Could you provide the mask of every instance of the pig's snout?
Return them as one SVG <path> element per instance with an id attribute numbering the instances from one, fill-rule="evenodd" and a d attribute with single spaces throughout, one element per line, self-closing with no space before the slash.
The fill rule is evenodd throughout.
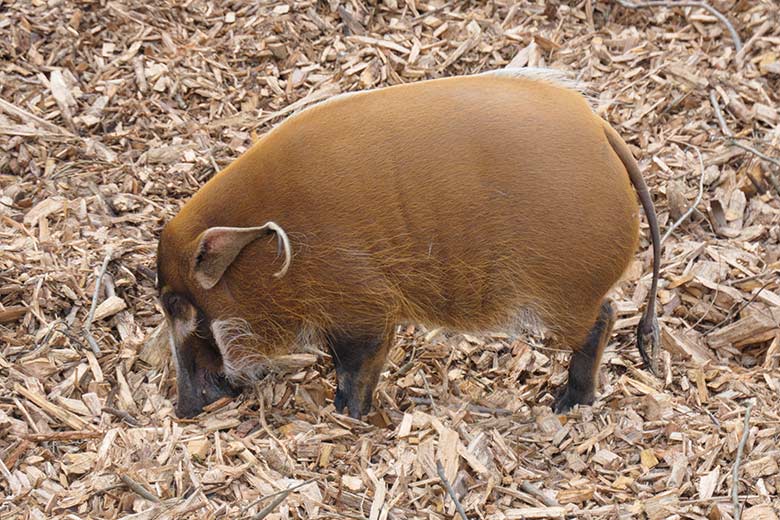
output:
<path id="1" fill-rule="evenodd" d="M 234 386 L 222 374 L 203 373 L 190 382 L 184 381 L 179 377 L 178 392 L 178 401 L 176 405 L 176 415 L 180 418 L 193 418 L 202 412 L 204 407 L 223 397 L 237 397 L 241 392 L 241 388 Z"/>

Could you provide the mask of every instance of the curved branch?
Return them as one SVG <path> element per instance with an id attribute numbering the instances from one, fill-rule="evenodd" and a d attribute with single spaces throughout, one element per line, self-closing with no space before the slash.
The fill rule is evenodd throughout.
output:
<path id="1" fill-rule="evenodd" d="M 698 147 L 693 146 L 693 148 L 697 151 L 700 167 L 700 177 L 698 194 L 694 202 L 682 216 L 670 226 L 661 239 L 662 244 L 679 225 L 687 219 L 693 212 L 701 201 L 703 196 L 704 186 L 704 169 L 705 169 L 702 155 Z"/>
<path id="2" fill-rule="evenodd" d="M 638 2 L 627 0 L 617 0 L 621 6 L 634 9 L 639 8 L 664 7 L 691 7 L 704 9 L 718 19 L 729 30 L 737 54 L 742 50 L 743 44 L 739 34 L 729 20 L 719 11 L 704 1 L 685 1 L 663 0 L 651 0 Z"/>

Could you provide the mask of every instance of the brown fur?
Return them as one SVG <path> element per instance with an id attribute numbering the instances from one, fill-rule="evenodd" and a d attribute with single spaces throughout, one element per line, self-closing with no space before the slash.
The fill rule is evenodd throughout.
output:
<path id="1" fill-rule="evenodd" d="M 500 329 L 522 311 L 535 313 L 565 346 L 578 351 L 596 321 L 603 298 L 629 264 L 638 242 L 638 206 L 625 161 L 626 148 L 606 122 L 597 117 L 580 94 L 545 81 L 501 76 L 479 75 L 422 82 L 351 95 L 321 104 L 293 117 L 263 137 L 251 149 L 202 187 L 163 230 L 157 255 L 161 288 L 184 296 L 207 321 L 238 318 L 249 323 L 259 354 L 270 357 L 286 351 L 303 329 L 315 331 L 319 336 L 382 337 L 397 323 L 414 322 L 466 331 Z M 212 227 L 254 227 L 272 220 L 286 232 L 292 251 L 292 261 L 284 277 L 273 277 L 285 260 L 278 255 L 276 236 L 263 237 L 246 245 L 214 287 L 206 290 L 193 278 L 193 263 L 203 232 Z M 369 360 L 372 388 L 384 360 L 384 348 Z"/>

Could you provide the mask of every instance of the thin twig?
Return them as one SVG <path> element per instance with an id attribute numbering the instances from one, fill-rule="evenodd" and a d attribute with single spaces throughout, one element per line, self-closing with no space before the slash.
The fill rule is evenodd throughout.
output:
<path id="1" fill-rule="evenodd" d="M 281 490 L 258 498 L 249 504 L 242 507 L 242 513 L 260 503 L 271 498 L 276 497 L 279 495 L 287 493 L 302 486 L 315 481 L 318 478 L 312 478 L 300 484 L 296 484 L 293 488 Z"/>
<path id="2" fill-rule="evenodd" d="M 143 498 L 150 501 L 157 503 L 161 502 L 160 498 L 155 495 L 140 484 L 127 475 L 123 474 L 119 475 L 119 477 L 131 490 Z"/>
<path id="3" fill-rule="evenodd" d="M 742 41 L 737 31 L 728 19 L 714 7 L 703 1 L 685 1 L 663 0 L 651 0 L 640 2 L 625 0 L 617 0 L 621 6 L 634 9 L 639 8 L 664 7 L 688 7 L 701 8 L 706 10 L 726 26 L 731 35 L 734 46 L 737 53 L 741 51 L 743 47 Z"/>
<path id="4" fill-rule="evenodd" d="M 750 400 L 746 408 L 742 436 L 738 448 L 732 474 L 732 501 L 734 509 L 734 520 L 740 520 L 741 514 L 741 508 L 739 500 L 738 489 L 739 469 L 743 452 L 749 436 L 749 422 L 752 408 L 754 404 L 754 400 Z"/>
<path id="5" fill-rule="evenodd" d="M 759 151 L 755 148 L 749 145 L 744 144 L 731 138 L 730 142 L 735 146 L 751 153 L 762 159 L 775 165 L 780 168 L 780 160 L 768 156 Z M 774 174 L 768 171 L 767 174 L 767 178 L 772 185 L 778 195 L 780 195 L 780 182 Z"/>
<path id="6" fill-rule="evenodd" d="M 430 400 L 430 404 L 435 415 L 439 415 L 431 390 L 424 372 L 421 368 L 419 372 L 423 380 L 426 391 Z"/>
<path id="7" fill-rule="evenodd" d="M 776 280 L 770 280 L 761 286 L 758 291 L 753 294 L 751 298 L 747 302 L 743 302 L 739 305 L 735 304 L 731 307 L 725 318 L 724 318 L 718 323 L 707 329 L 704 333 L 705 337 L 716 330 L 718 330 L 732 318 L 742 312 L 745 308 L 753 303 L 765 288 L 774 283 Z"/>
<path id="8" fill-rule="evenodd" d="M 780 160 L 766 155 L 759 151 L 753 147 L 740 142 L 735 140 L 732 140 L 733 145 L 750 152 L 754 154 L 758 157 L 779 167 L 780 167 Z"/>
<path id="9" fill-rule="evenodd" d="M 495 407 L 490 407 L 472 404 L 467 404 L 467 409 L 472 412 L 476 413 L 500 415 L 511 415 L 514 413 L 510 410 L 505 408 Z M 408 400 L 417 405 L 428 405 L 432 406 L 434 404 L 432 399 L 428 397 L 409 396 Z M 444 405 L 449 407 L 452 405 Z"/>
<path id="10" fill-rule="evenodd" d="M 538 488 L 529 482 L 527 481 L 523 481 L 520 486 L 521 490 L 533 496 L 542 502 L 549 507 L 559 507 L 561 504 L 556 500 L 546 495 Z"/>
<path id="11" fill-rule="evenodd" d="M 680 505 L 691 505 L 703 503 L 722 502 L 731 501 L 733 497 L 729 496 L 715 496 L 708 498 L 701 498 L 695 499 L 681 500 L 677 503 Z M 746 500 L 750 499 L 761 498 L 761 495 L 755 494 L 747 494 L 743 495 L 739 495 L 739 499 Z"/>
<path id="12" fill-rule="evenodd" d="M 86 348 L 83 342 L 74 334 L 70 332 L 68 324 L 58 320 L 40 342 L 36 343 L 35 349 L 36 350 L 45 346 L 55 332 L 58 332 L 72 341 L 82 349 Z"/>
<path id="13" fill-rule="evenodd" d="M 102 412 L 108 413 L 117 417 L 123 420 L 132 426 L 140 426 L 140 422 L 136 419 L 129 413 L 125 411 L 106 406 L 102 407 Z"/>
<path id="14" fill-rule="evenodd" d="M 83 328 L 83 332 L 92 350 L 96 355 L 100 355 L 101 351 L 97 343 L 90 330 L 96 309 L 100 291 L 101 281 L 107 269 L 108 264 L 111 259 L 112 252 L 111 248 L 109 248 L 102 264 L 101 269 L 97 278 L 91 306 L 88 316 Z"/>
<path id="15" fill-rule="evenodd" d="M 25 121 L 31 121 L 37 125 L 50 131 L 69 138 L 78 138 L 73 133 L 25 110 L 1 98 L 0 99 L 0 111 L 19 118 Z"/>
<path id="16" fill-rule="evenodd" d="M 691 215 L 701 201 L 703 196 L 704 186 L 704 171 L 705 169 L 702 154 L 698 147 L 693 146 L 698 156 L 700 168 L 700 172 L 699 189 L 698 194 L 694 202 L 682 216 L 669 227 L 661 239 L 661 243 L 665 242 L 675 229 Z"/>
<path id="17" fill-rule="evenodd" d="M 69 441 L 90 439 L 101 438 L 104 434 L 103 432 L 86 430 L 84 431 L 63 431 L 39 434 L 30 434 L 23 437 L 27 440 L 33 442 Z"/>
<path id="18" fill-rule="evenodd" d="M 749 152 L 766 161 L 780 168 L 780 160 L 769 156 L 763 153 L 752 146 L 743 143 L 736 140 L 733 133 L 729 128 L 722 113 L 722 109 L 717 99 L 716 92 L 713 88 L 710 92 L 709 98 L 719 123 L 721 130 L 726 137 L 725 140 L 732 145 Z M 773 173 L 768 171 L 767 178 L 769 182 L 780 196 L 780 181 Z M 751 181 L 755 183 L 751 176 Z"/>
<path id="19" fill-rule="evenodd" d="M 727 125 L 721 109 L 720 105 L 717 100 L 716 92 L 713 88 L 710 92 L 709 98 L 717 117 L 721 130 L 725 135 L 729 137 L 733 137 L 733 134 Z"/>
<path id="20" fill-rule="evenodd" d="M 437 471 L 438 475 L 444 486 L 447 492 L 453 501 L 455 505 L 456 509 L 463 520 L 469 520 L 466 514 L 451 485 L 446 477 L 444 468 L 441 461 L 437 460 L 436 463 Z"/>
<path id="21" fill-rule="evenodd" d="M 286 489 L 262 498 L 262 500 L 278 495 L 274 500 L 256 514 L 251 517 L 251 520 L 262 520 L 272 512 L 280 504 L 285 500 L 290 493 L 314 481 L 316 479 L 311 479 Z"/>
<path id="22" fill-rule="evenodd" d="M 3 462 L 7 468 L 13 468 L 16 463 L 26 452 L 33 444 L 31 441 L 24 437 L 19 443 L 7 456 Z"/>
<path id="23" fill-rule="evenodd" d="M 272 432 L 266 420 L 265 413 L 265 403 L 262 398 L 258 400 L 259 404 L 259 421 L 263 430 L 279 447 L 283 454 L 285 455 L 287 463 L 292 467 L 295 465 L 294 461 L 284 445 Z"/>

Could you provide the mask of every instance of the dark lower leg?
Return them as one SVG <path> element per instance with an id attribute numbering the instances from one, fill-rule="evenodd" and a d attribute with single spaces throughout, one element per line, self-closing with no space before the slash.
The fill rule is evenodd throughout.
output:
<path id="1" fill-rule="evenodd" d="M 359 418 L 370 411 L 374 390 L 377 385 L 389 348 L 391 334 L 364 335 L 360 336 L 340 334 L 330 336 L 327 341 L 333 356 L 337 378 L 337 389 L 333 405 L 340 414 L 346 406 L 349 410 L 349 415 L 354 418 Z"/>
<path id="2" fill-rule="evenodd" d="M 588 335 L 586 340 L 580 349 L 575 351 L 571 357 L 568 381 L 564 391 L 557 399 L 554 408 L 557 413 L 564 413 L 577 404 L 593 404 L 602 354 L 610 336 L 615 320 L 614 311 L 609 300 L 603 300 L 598 318 Z"/>

